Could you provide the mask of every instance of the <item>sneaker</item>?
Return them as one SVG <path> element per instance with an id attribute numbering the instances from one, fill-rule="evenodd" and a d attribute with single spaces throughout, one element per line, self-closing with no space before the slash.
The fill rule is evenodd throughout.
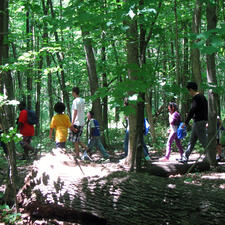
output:
<path id="1" fill-rule="evenodd" d="M 178 162 L 185 164 L 187 164 L 188 160 L 181 158 L 183 159 L 179 159 Z"/>
<path id="2" fill-rule="evenodd" d="M 176 158 L 176 161 L 181 161 L 183 159 L 181 158 Z"/>
<path id="3" fill-rule="evenodd" d="M 222 158 L 219 154 L 217 157 L 216 155 L 216 161 L 221 162 Z"/>
<path id="4" fill-rule="evenodd" d="M 102 163 L 106 163 L 110 162 L 110 159 L 108 157 L 106 160 L 105 158 L 102 162 Z"/>
<path id="5" fill-rule="evenodd" d="M 158 160 L 161 162 L 165 162 L 169 161 L 169 159 L 165 157 L 161 158 Z"/>
<path id="6" fill-rule="evenodd" d="M 83 156 L 82 155 L 81 160 L 90 160 L 90 158 L 87 153 L 88 152 L 84 151 Z"/>

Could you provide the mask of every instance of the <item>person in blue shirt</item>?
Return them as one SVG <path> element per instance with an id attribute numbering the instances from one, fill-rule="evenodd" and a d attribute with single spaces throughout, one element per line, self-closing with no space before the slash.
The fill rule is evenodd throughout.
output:
<path id="1" fill-rule="evenodd" d="M 97 120 L 95 119 L 94 118 L 94 113 L 93 111 L 89 111 L 87 115 L 88 121 L 89 119 L 88 128 L 88 152 L 86 153 L 91 153 L 93 148 L 94 147 L 100 150 L 101 153 L 105 159 L 109 159 L 110 157 L 108 153 L 106 151 L 102 143 L 101 144 L 100 133 L 100 126 Z"/>

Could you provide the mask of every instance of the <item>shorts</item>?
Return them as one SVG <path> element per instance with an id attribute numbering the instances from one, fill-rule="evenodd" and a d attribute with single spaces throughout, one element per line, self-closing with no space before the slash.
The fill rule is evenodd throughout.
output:
<path id="1" fill-rule="evenodd" d="M 73 125 L 76 130 L 77 128 L 77 132 L 76 133 L 70 130 L 69 137 L 69 141 L 73 142 L 73 143 L 81 141 L 80 140 L 80 138 L 82 134 L 83 130 L 83 126 L 81 126 Z"/>
<path id="2" fill-rule="evenodd" d="M 23 140 L 21 141 L 20 142 L 20 143 L 23 148 L 28 145 L 30 145 L 32 138 L 32 136 L 23 136 Z"/>

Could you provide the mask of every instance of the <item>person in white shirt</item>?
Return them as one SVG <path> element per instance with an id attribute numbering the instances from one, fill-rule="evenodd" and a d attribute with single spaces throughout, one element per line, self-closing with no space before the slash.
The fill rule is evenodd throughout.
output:
<path id="1" fill-rule="evenodd" d="M 74 144 L 75 149 L 76 157 L 79 157 L 79 145 L 86 150 L 87 150 L 87 146 L 79 140 L 82 134 L 84 125 L 85 125 L 85 113 L 84 111 L 85 107 L 85 103 L 84 99 L 79 96 L 79 93 L 80 91 L 78 87 L 74 87 L 72 90 L 72 94 L 75 99 L 73 100 L 72 109 L 72 123 L 76 131 L 77 132 L 70 132 L 69 139 L 69 141 L 73 142 Z"/>

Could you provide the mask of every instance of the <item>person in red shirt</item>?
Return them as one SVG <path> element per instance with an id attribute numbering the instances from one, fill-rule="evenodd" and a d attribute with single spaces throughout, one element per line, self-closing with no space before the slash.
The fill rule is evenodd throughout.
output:
<path id="1" fill-rule="evenodd" d="M 22 135 L 23 136 L 23 140 L 20 143 L 22 147 L 24 150 L 23 159 L 28 159 L 28 153 L 29 151 L 33 151 L 34 153 L 35 149 L 30 145 L 31 143 L 32 138 L 34 135 L 34 126 L 28 123 L 27 116 L 26 104 L 23 102 L 21 102 L 18 107 L 19 107 L 20 112 L 18 120 L 18 129 Z"/>

